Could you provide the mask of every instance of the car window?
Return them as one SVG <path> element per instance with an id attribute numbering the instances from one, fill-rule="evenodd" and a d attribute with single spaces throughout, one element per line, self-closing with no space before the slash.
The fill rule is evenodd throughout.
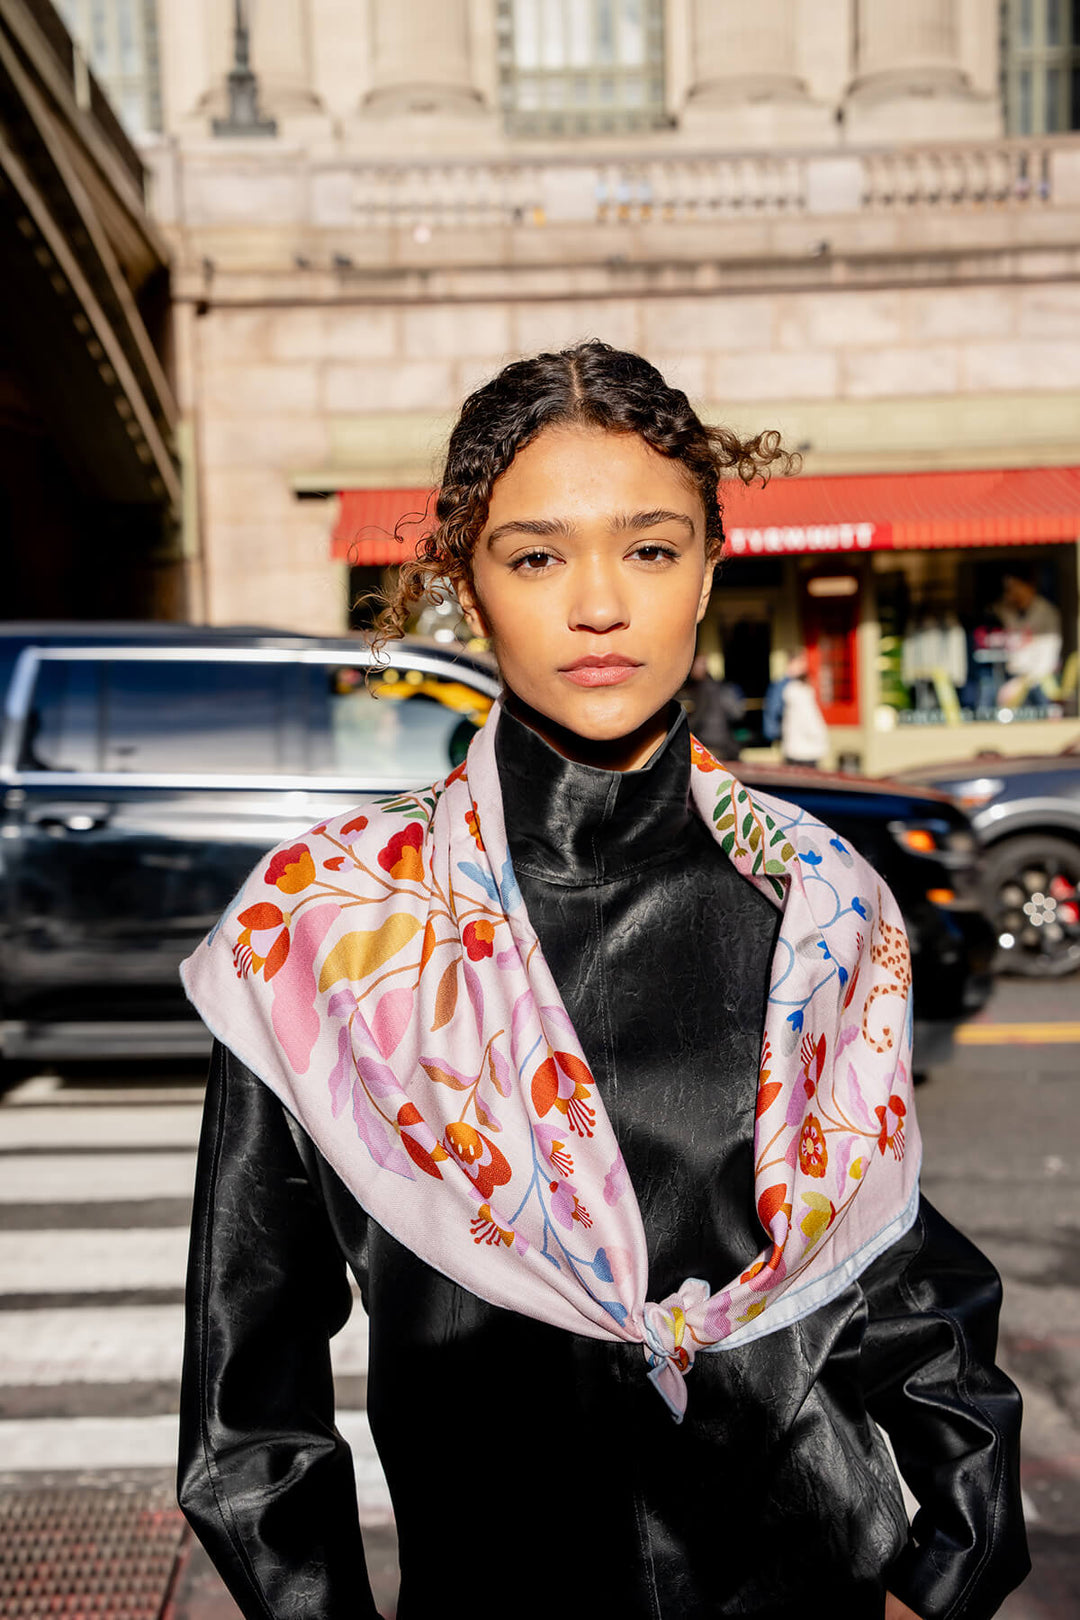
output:
<path id="1" fill-rule="evenodd" d="M 20 748 L 18 767 L 27 771 L 90 772 L 100 768 L 100 664 L 97 659 L 65 661 L 44 660 L 39 664 Z"/>
<path id="2" fill-rule="evenodd" d="M 193 773 L 204 775 L 270 774 L 283 769 L 285 664 L 271 661 L 230 661 L 209 659 L 118 660 L 106 663 L 103 699 L 103 769 L 109 772 Z"/>
<path id="3" fill-rule="evenodd" d="M 335 664 L 309 666 L 308 764 L 312 774 L 356 778 L 391 778 L 414 783 L 435 781 L 463 759 L 469 743 L 490 709 L 491 699 L 455 677 L 393 666 L 367 679 L 365 667 Z"/>

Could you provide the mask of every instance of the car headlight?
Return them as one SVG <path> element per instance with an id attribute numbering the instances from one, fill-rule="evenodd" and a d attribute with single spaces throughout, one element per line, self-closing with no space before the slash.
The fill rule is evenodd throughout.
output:
<path id="1" fill-rule="evenodd" d="M 980 808 L 1000 793 L 1005 785 L 1003 779 L 988 777 L 982 777 L 957 785 L 953 795 L 964 809 L 968 810 Z"/>

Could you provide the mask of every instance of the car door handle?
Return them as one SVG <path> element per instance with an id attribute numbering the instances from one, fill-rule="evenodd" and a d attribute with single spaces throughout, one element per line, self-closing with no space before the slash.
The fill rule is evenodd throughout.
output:
<path id="1" fill-rule="evenodd" d="M 27 818 L 31 824 L 55 836 L 59 836 L 65 833 L 87 833 L 105 826 L 110 818 L 112 807 L 108 805 L 85 803 L 66 806 L 42 806 L 29 811 Z"/>

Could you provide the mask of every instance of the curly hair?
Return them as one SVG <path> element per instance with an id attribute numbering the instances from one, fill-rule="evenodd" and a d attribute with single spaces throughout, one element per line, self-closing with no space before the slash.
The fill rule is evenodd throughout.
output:
<path id="1" fill-rule="evenodd" d="M 709 559 L 718 558 L 724 541 L 720 482 L 732 474 L 748 484 L 758 477 L 764 483 L 775 468 L 784 473 L 798 471 L 799 457 L 784 450 L 778 431 L 768 430 L 744 440 L 728 427 L 704 425 L 682 391 L 667 384 L 658 369 L 637 353 L 619 350 L 599 340 L 590 340 L 556 353 L 545 353 L 509 364 L 466 399 L 451 435 L 434 510 L 435 523 L 420 538 L 414 555 L 403 560 L 395 586 L 377 617 L 371 640 L 376 648 L 403 635 L 412 608 L 425 597 L 439 597 L 439 586 L 470 579 L 472 551 L 486 523 L 492 488 L 520 451 L 548 427 L 575 423 L 612 432 L 637 434 L 659 454 L 682 465 L 700 493 L 706 515 L 705 544 Z"/>

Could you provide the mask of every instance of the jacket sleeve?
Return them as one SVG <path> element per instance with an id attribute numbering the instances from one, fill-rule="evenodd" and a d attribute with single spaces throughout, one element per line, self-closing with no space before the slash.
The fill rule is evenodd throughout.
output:
<path id="1" fill-rule="evenodd" d="M 868 1315 L 861 1365 L 868 1410 L 890 1437 L 901 1473 L 919 1504 L 908 1547 L 889 1573 L 889 1588 L 925 1620 L 987 1620 L 1030 1570 L 1022 1511 L 1019 1475 L 1020 1394 L 994 1362 L 1002 1284 L 991 1263 L 923 1198 L 914 1227 L 862 1275 Z"/>
<path id="2" fill-rule="evenodd" d="M 198 1162 L 186 1301 L 186 1336 L 181 1396 L 178 1495 L 183 1510 L 247 1620 L 373 1620 L 377 1616 L 364 1561 L 351 1454 L 335 1426 L 329 1339 L 346 1322 L 352 1292 L 322 1199 L 303 1166 L 282 1104 L 233 1054 L 216 1042 L 211 1064 Z"/>

